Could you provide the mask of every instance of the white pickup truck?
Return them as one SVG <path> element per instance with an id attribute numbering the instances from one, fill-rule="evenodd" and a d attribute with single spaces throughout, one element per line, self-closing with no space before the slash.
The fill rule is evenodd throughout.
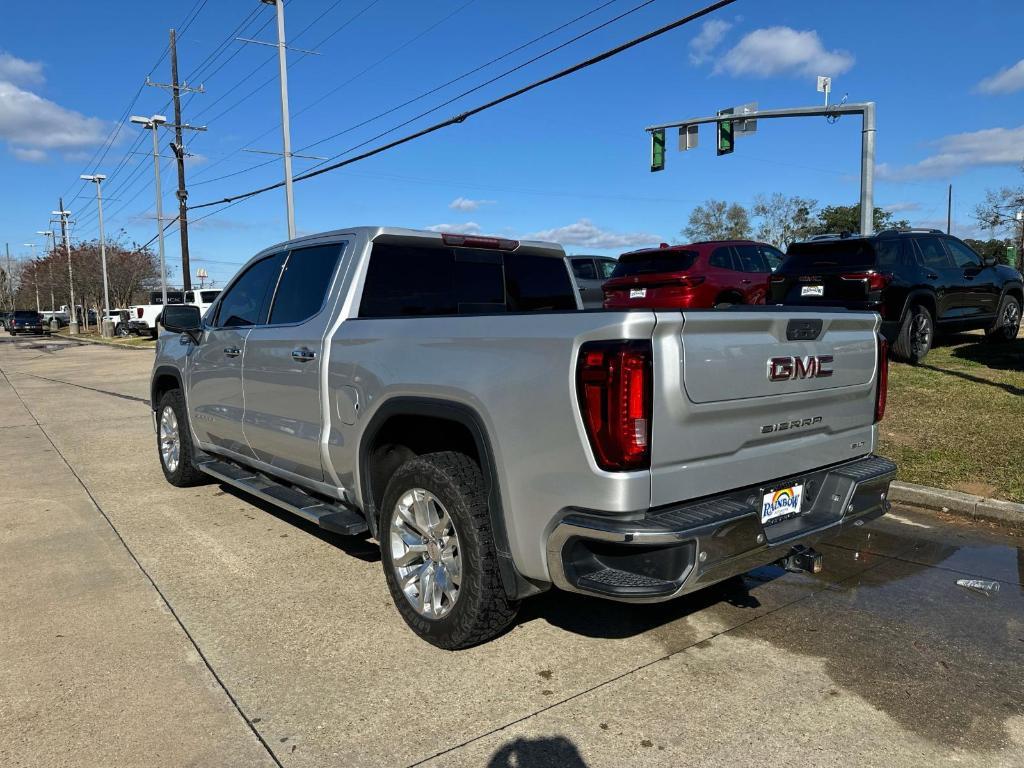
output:
<path id="1" fill-rule="evenodd" d="M 163 310 L 162 291 L 152 291 L 150 295 L 150 303 L 130 306 L 129 332 L 135 335 L 148 335 L 155 339 L 158 334 L 158 327 Z M 197 306 L 200 310 L 200 315 L 204 314 L 220 293 L 221 289 L 216 288 L 185 291 L 167 291 L 168 304 L 181 304 Z"/>
<path id="2" fill-rule="evenodd" d="M 413 631 L 444 649 L 487 641 L 513 622 L 520 599 L 552 587 L 625 602 L 664 601 L 772 562 L 817 571 L 823 563 L 812 545 L 824 535 L 883 515 L 896 466 L 873 453 L 886 400 L 887 357 L 878 314 L 829 308 L 741 307 L 724 310 L 583 310 L 560 245 L 382 227 L 358 227 L 306 237 L 267 248 L 242 268 L 204 318 L 192 306 L 168 305 L 156 350 L 151 389 L 159 459 L 168 482 L 182 487 L 210 476 L 336 533 L 376 536 L 394 604 Z"/>

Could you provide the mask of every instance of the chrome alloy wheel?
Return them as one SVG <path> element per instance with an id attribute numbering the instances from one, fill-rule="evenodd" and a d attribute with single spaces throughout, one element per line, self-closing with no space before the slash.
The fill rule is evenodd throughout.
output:
<path id="1" fill-rule="evenodd" d="M 169 406 L 165 406 L 161 413 L 159 425 L 159 446 L 162 460 L 168 472 L 174 473 L 178 467 L 180 459 L 181 442 L 178 422 L 173 409 Z"/>
<path id="2" fill-rule="evenodd" d="M 449 614 L 458 599 L 462 573 L 459 540 L 452 520 L 437 497 L 425 489 L 413 488 L 406 492 L 398 501 L 391 515 L 390 528 L 390 541 L 392 564 L 398 585 L 416 612 L 427 618 L 437 620 Z"/>

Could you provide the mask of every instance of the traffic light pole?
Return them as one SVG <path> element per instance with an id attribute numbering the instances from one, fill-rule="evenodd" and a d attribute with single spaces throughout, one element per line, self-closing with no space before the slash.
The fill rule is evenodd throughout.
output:
<path id="1" fill-rule="evenodd" d="M 860 215 L 860 234 L 867 235 L 873 234 L 873 197 L 875 154 L 875 102 L 870 102 L 837 104 L 829 106 L 799 107 L 768 110 L 756 110 L 748 112 L 701 117 L 646 127 L 646 131 L 653 134 L 671 128 L 684 128 L 693 125 L 754 120 L 801 117 L 831 117 L 846 114 L 858 114 L 862 116 L 861 154 Z"/>

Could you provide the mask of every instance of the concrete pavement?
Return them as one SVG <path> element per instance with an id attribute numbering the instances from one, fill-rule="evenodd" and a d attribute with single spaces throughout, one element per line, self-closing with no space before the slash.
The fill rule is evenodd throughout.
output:
<path id="1" fill-rule="evenodd" d="M 902 510 L 825 546 L 825 573 L 814 576 L 764 568 L 745 578 L 665 605 L 631 607 L 552 592 L 526 603 L 516 628 L 490 644 L 458 653 L 445 653 L 414 638 L 391 605 L 374 542 L 334 536 L 214 484 L 188 489 L 173 489 L 161 478 L 147 405 L 150 352 L 0 337 L 0 762 L 5 765 L 544 765 L 571 766 L 804 764 L 1016 766 L 1024 763 L 1024 540 L 1000 531 Z M 954 585 L 964 574 L 1001 580 L 1001 591 L 990 598 Z"/>

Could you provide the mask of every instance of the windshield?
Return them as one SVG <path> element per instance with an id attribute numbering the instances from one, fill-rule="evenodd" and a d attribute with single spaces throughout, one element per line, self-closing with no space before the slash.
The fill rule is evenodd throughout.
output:
<path id="1" fill-rule="evenodd" d="M 698 254 L 693 251 L 665 250 L 661 251 L 651 251 L 622 255 L 610 275 L 614 278 L 641 275 L 684 271 L 691 268 Z"/>
<path id="2" fill-rule="evenodd" d="M 875 265 L 875 252 L 871 241 L 858 238 L 852 239 L 795 243 L 789 247 L 782 269 L 788 272 L 795 272 L 834 267 L 845 268 L 869 268 Z"/>

